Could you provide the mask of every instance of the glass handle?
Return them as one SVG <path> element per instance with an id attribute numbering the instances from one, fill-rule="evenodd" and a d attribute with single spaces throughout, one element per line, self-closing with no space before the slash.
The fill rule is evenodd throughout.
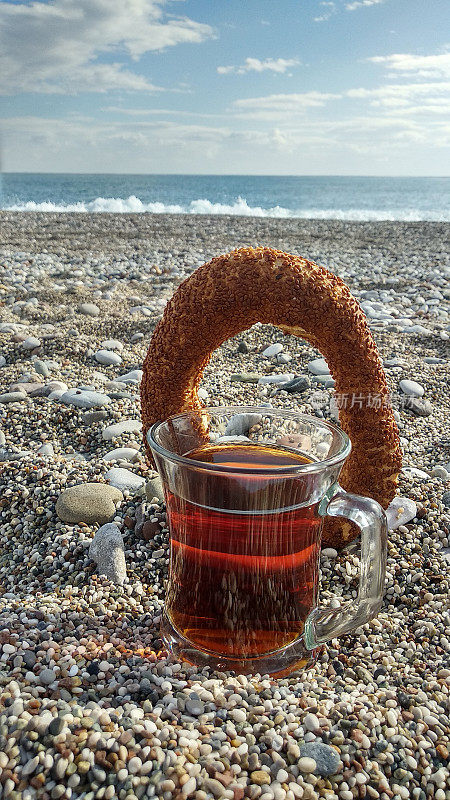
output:
<path id="1" fill-rule="evenodd" d="M 335 517 L 343 517 L 354 522 L 361 530 L 360 582 L 357 598 L 338 608 L 323 607 L 319 606 L 310 613 L 305 623 L 304 640 L 307 648 L 312 649 L 331 639 L 347 633 L 364 624 L 377 614 L 382 604 L 386 563 L 387 537 L 387 521 L 384 511 L 378 503 L 371 499 L 347 493 L 338 486 L 338 493 L 334 495 L 327 507 L 327 515 Z"/>

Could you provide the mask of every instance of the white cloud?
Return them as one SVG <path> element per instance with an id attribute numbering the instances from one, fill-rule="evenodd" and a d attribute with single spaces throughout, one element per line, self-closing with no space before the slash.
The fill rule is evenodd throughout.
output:
<path id="1" fill-rule="evenodd" d="M 144 91 L 160 90 L 140 74 L 123 66 L 123 58 L 137 61 L 145 52 L 156 51 L 185 42 L 200 42 L 214 34 L 211 27 L 184 17 L 164 17 L 162 9 L 165 0 L 57 0 L 50 2 L 38 1 L 31 3 L 0 3 L 0 94 L 12 94 L 23 92 L 62 93 L 77 93 L 81 91 L 103 92 L 113 89 Z M 109 59 L 113 53 L 113 63 L 101 63 L 98 58 L 105 54 Z"/>
<path id="2" fill-rule="evenodd" d="M 249 57 L 245 59 L 244 64 L 239 66 L 221 66 L 217 67 L 217 72 L 222 75 L 229 74 L 244 74 L 250 72 L 256 72 L 260 73 L 266 71 L 271 71 L 277 73 L 286 73 L 289 68 L 299 65 L 300 61 L 295 58 L 291 59 L 277 58 L 279 59 L 268 58 L 264 60 Z"/>
<path id="3" fill-rule="evenodd" d="M 342 172 L 342 166 L 350 174 L 386 174 L 386 170 L 399 174 L 410 174 L 413 160 L 422 174 L 442 174 L 443 150 L 450 142 L 450 125 L 427 115 L 412 119 L 392 115 L 366 114 L 363 109 L 359 114 L 349 113 L 343 119 L 321 120 L 318 125 L 308 117 L 279 118 L 277 122 L 266 127 L 256 124 L 237 131 L 230 114 L 225 122 L 212 125 L 171 120 L 144 120 L 102 121 L 86 118 L 44 118 L 36 116 L 9 118 L 4 121 L 5 168 L 9 171 L 35 170 L 37 164 L 42 171 L 117 172 L 189 172 L 206 173 L 226 171 L 232 173 L 260 174 L 262 163 L 271 174 L 326 174 Z"/>
<path id="4" fill-rule="evenodd" d="M 142 118 L 156 116 L 175 116 L 181 118 L 185 117 L 208 118 L 224 118 L 228 114 L 202 112 L 198 111 L 181 111 L 177 109 L 159 108 L 150 108 L 140 109 L 121 106 L 110 105 L 101 107 L 100 111 L 117 114 L 121 114 L 132 117 Z"/>
<path id="5" fill-rule="evenodd" d="M 403 73 L 406 75 L 413 73 L 418 77 L 425 77 L 430 78 L 437 77 L 450 78 L 450 52 L 441 54 L 422 56 L 410 54 L 394 54 L 387 56 L 375 56 L 367 60 L 378 64 L 383 64 L 398 73 Z"/>
<path id="6" fill-rule="evenodd" d="M 247 111 L 270 112 L 280 113 L 284 114 L 302 111 L 307 108 L 324 106 L 328 100 L 340 98 L 342 95 L 339 94 L 311 91 L 306 93 L 276 94 L 260 97 L 239 99 L 234 102 L 234 106 L 240 110 Z"/>
<path id="7" fill-rule="evenodd" d="M 314 18 L 314 22 L 324 22 L 331 18 L 337 11 L 335 2 L 332 2 L 332 0 L 327 1 L 323 1 L 318 4 L 323 8 L 323 12 L 318 16 Z"/>
<path id="8" fill-rule="evenodd" d="M 375 5 L 383 4 L 387 0 L 355 0 L 354 2 L 346 3 L 345 7 L 347 11 L 352 11 L 364 7 L 369 7 Z"/>
<path id="9" fill-rule="evenodd" d="M 437 96 L 443 94 L 448 98 L 450 90 L 450 82 L 429 82 L 427 83 L 389 84 L 376 88 L 369 89 L 363 88 L 359 88 L 351 89 L 346 92 L 346 96 L 352 98 L 368 98 L 372 100 L 372 105 L 393 107 L 405 105 L 420 98 L 423 104 L 434 103 Z M 449 107 L 449 102 L 447 99 L 447 110 Z"/>

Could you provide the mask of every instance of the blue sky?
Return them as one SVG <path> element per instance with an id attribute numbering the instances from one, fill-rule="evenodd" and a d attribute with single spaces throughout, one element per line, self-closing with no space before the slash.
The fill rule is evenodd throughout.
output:
<path id="1" fill-rule="evenodd" d="M 446 175 L 450 173 L 450 5 L 447 0 L 199 0 L 37 0 L 0 0 L 0 89 L 3 112 L 2 134 L 3 168 L 8 171 L 277 174 Z"/>

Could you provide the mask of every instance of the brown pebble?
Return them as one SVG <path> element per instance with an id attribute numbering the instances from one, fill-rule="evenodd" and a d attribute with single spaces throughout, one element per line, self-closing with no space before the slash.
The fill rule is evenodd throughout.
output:
<path id="1" fill-rule="evenodd" d="M 250 776 L 251 781 L 259 786 L 270 784 L 271 778 L 269 774 L 263 770 L 257 770 L 252 772 Z"/>
<path id="2" fill-rule="evenodd" d="M 449 757 L 449 752 L 448 748 L 444 745 L 440 744 L 436 746 L 436 751 L 443 760 L 447 760 Z"/>
<path id="3" fill-rule="evenodd" d="M 126 515 L 123 520 L 124 524 L 127 528 L 131 530 L 134 528 L 135 524 L 135 519 L 128 515 Z"/>
<path id="4" fill-rule="evenodd" d="M 222 773 L 218 772 L 217 770 L 214 774 L 214 778 L 221 782 L 225 787 L 228 787 L 230 783 L 234 780 L 234 777 L 231 772 L 226 771 Z"/>
<path id="5" fill-rule="evenodd" d="M 156 534 L 160 532 L 160 527 L 158 523 L 147 520 L 144 524 L 142 530 L 142 538 L 146 541 L 151 541 Z"/>

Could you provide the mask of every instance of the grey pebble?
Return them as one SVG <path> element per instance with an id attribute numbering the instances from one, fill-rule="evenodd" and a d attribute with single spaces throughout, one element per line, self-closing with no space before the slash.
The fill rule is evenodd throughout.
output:
<path id="1" fill-rule="evenodd" d="M 230 381 L 234 382 L 251 383 L 257 384 L 261 376 L 255 373 L 235 373 L 230 375 Z"/>
<path id="2" fill-rule="evenodd" d="M 256 413 L 249 413 L 247 414 L 243 413 L 234 415 L 230 418 L 226 426 L 224 434 L 225 436 L 246 435 L 251 427 L 261 421 L 261 415 Z"/>
<path id="3" fill-rule="evenodd" d="M 37 337 L 30 336 L 20 343 L 21 348 L 25 350 L 32 350 L 38 347 L 40 347 L 41 343 L 40 339 L 36 338 Z"/>
<path id="4" fill-rule="evenodd" d="M 410 396 L 408 396 L 404 402 L 404 407 L 412 412 L 418 416 L 426 417 L 431 415 L 433 411 L 433 406 L 429 400 Z"/>
<path id="5" fill-rule="evenodd" d="M 39 447 L 37 451 L 38 455 L 47 456 L 53 456 L 54 454 L 54 449 L 52 444 L 50 443 L 46 443 Z"/>
<path id="6" fill-rule="evenodd" d="M 21 776 L 22 778 L 31 775 L 36 769 L 39 763 L 39 755 L 37 755 L 32 758 L 22 767 Z"/>
<path id="7" fill-rule="evenodd" d="M 125 384 L 131 384 L 138 385 L 141 381 L 143 374 L 143 370 L 139 369 L 135 369 L 128 372 L 120 376 L 118 376 L 117 380 Z"/>
<path id="8" fill-rule="evenodd" d="M 42 385 L 30 392 L 30 397 L 37 397 L 41 396 L 48 397 L 54 392 L 60 392 L 60 397 L 64 392 L 68 391 L 68 387 L 66 383 L 61 381 L 55 380 L 43 385 Z"/>
<path id="9" fill-rule="evenodd" d="M 145 483 L 145 478 L 134 473 L 127 469 L 119 467 L 112 467 L 104 476 L 111 486 L 113 486 L 122 491 L 137 492 Z"/>
<path id="10" fill-rule="evenodd" d="M 49 668 L 45 668 L 38 674 L 39 681 L 43 686 L 49 685 L 55 681 L 57 676 L 55 671 Z"/>
<path id="11" fill-rule="evenodd" d="M 94 353 L 94 357 L 97 362 L 108 366 L 115 365 L 119 365 L 122 361 L 121 356 L 117 353 L 113 351 L 105 350 L 99 350 Z"/>
<path id="12" fill-rule="evenodd" d="M 121 447 L 123 448 L 116 448 L 110 451 L 103 455 L 102 460 L 107 462 L 112 461 L 116 461 L 120 460 L 125 461 L 132 462 L 136 461 L 139 455 L 139 451 L 133 448 Z"/>
<path id="13" fill-rule="evenodd" d="M 418 397 L 423 397 L 425 390 L 423 386 L 417 382 L 410 380 L 404 379 L 400 381 L 399 386 L 403 393 L 409 396 Z"/>
<path id="14" fill-rule="evenodd" d="M 98 317 L 100 314 L 100 310 L 98 306 L 92 303 L 83 303 L 79 306 L 78 311 L 82 314 L 88 316 L 94 317 Z"/>
<path id="15" fill-rule="evenodd" d="M 55 717 L 51 722 L 48 729 L 48 733 L 51 735 L 56 736 L 60 734 L 64 728 L 66 723 L 64 721 L 61 717 Z"/>
<path id="16" fill-rule="evenodd" d="M 289 381 L 285 384 L 281 385 L 280 389 L 289 393 L 301 393 L 305 391 L 310 388 L 310 383 L 309 379 L 303 376 L 298 377 L 294 377 L 294 380 Z"/>
<path id="17" fill-rule="evenodd" d="M 155 476 L 147 481 L 145 485 L 145 493 L 146 499 L 150 502 L 155 496 L 162 502 L 164 502 L 164 494 L 162 482 L 159 476 Z"/>
<path id="18" fill-rule="evenodd" d="M 433 477 L 437 477 L 444 481 L 446 481 L 450 478 L 450 474 L 449 473 L 445 467 L 441 465 L 438 465 L 432 469 L 431 476 Z"/>
<path id="19" fill-rule="evenodd" d="M 16 402 L 22 402 L 27 399 L 27 395 L 23 392 L 16 391 L 4 393 L 0 395 L 0 404 L 4 404 Z"/>
<path id="20" fill-rule="evenodd" d="M 36 372 L 44 377 L 48 377 L 50 375 L 50 371 L 47 365 L 44 361 L 38 359 L 33 362 L 33 366 L 35 371 Z"/>
<path id="21" fill-rule="evenodd" d="M 201 700 L 194 698 L 190 695 L 186 702 L 185 707 L 186 712 L 192 715 L 197 716 L 204 713 L 205 708 L 204 704 Z"/>
<path id="22" fill-rule="evenodd" d="M 56 513 L 65 522 L 73 524 L 81 522 L 104 524 L 110 521 L 115 516 L 117 504 L 123 500 L 123 493 L 115 487 L 102 483 L 85 483 L 65 489 L 60 495 L 56 503 Z"/>
<path id="23" fill-rule="evenodd" d="M 83 425 L 88 426 L 94 423 L 99 422 L 105 420 L 108 416 L 108 411 L 89 411 L 84 413 L 82 419 Z"/>
<path id="24" fill-rule="evenodd" d="M 89 556 L 97 563 L 99 574 L 104 575 L 115 584 L 122 585 L 126 577 L 126 568 L 124 548 L 122 535 L 117 525 L 112 523 L 108 523 L 99 528 L 94 537 L 89 548 Z"/>
<path id="25" fill-rule="evenodd" d="M 142 424 L 140 420 L 128 419 L 117 423 L 115 423 L 105 428 L 102 432 L 102 438 L 108 441 L 118 437 L 124 433 L 134 433 L 140 431 L 142 428 Z"/>
<path id="26" fill-rule="evenodd" d="M 308 362 L 307 367 L 312 374 L 317 375 L 322 375 L 331 374 L 327 363 L 324 358 L 319 358 Z"/>
<path id="27" fill-rule="evenodd" d="M 30 668 L 34 667 L 35 663 L 36 665 L 37 658 L 35 654 L 32 650 L 27 649 L 23 654 L 23 660 L 26 666 Z"/>
<path id="28" fill-rule="evenodd" d="M 300 757 L 312 758 L 316 763 L 315 773 L 321 776 L 326 776 L 335 774 L 338 770 L 341 764 L 341 760 L 336 750 L 329 745 L 319 742 L 310 742 L 300 745 Z"/>
<path id="29" fill-rule="evenodd" d="M 61 395 L 60 401 L 68 405 L 86 409 L 90 409 L 107 405 L 111 402 L 110 398 L 105 394 L 79 388 L 77 389 L 71 389 Z"/>

